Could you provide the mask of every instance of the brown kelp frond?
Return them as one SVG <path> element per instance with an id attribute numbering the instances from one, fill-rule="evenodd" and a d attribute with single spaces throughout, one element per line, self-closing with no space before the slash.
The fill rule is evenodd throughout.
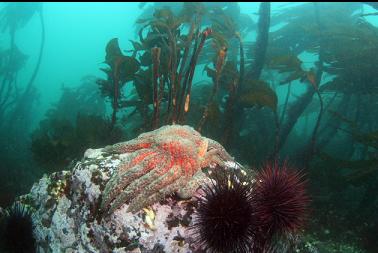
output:
<path id="1" fill-rule="evenodd" d="M 151 50 L 153 66 L 152 81 L 153 79 L 153 100 L 154 114 L 152 124 L 152 129 L 156 129 L 159 125 L 159 108 L 160 100 L 158 92 L 159 94 L 159 87 L 158 83 L 159 77 L 159 73 L 160 57 L 161 49 L 157 47 L 155 47 L 151 49 Z"/>
<path id="2" fill-rule="evenodd" d="M 240 96 L 239 102 L 241 106 L 246 107 L 258 106 L 261 107 L 265 106 L 268 107 L 274 111 L 276 111 L 277 107 L 277 103 L 278 99 L 276 93 L 269 86 L 266 82 L 260 80 L 256 81 L 252 80 L 246 80 L 247 84 L 245 89 Z"/>
<path id="3" fill-rule="evenodd" d="M 10 33 L 14 33 L 16 29 L 22 28 L 32 18 L 35 13 L 42 11 L 42 2 L 27 3 L 19 2 L 13 2 L 15 3 L 10 2 L 5 4 L 0 12 L 0 21 L 2 33 L 8 29 L 9 29 Z"/>
<path id="4" fill-rule="evenodd" d="M 100 87 L 104 95 L 108 97 L 112 100 L 112 105 L 113 111 L 110 129 L 111 131 L 116 123 L 116 116 L 119 106 L 120 93 L 123 85 L 128 82 L 134 79 L 134 75 L 136 74 L 140 67 L 140 63 L 133 57 L 123 55 L 119 46 L 118 39 L 114 38 L 109 41 L 106 47 L 105 52 L 106 50 L 105 62 L 110 68 L 103 68 L 100 70 L 104 71 L 107 76 L 107 79 L 99 79 L 97 83 Z"/>

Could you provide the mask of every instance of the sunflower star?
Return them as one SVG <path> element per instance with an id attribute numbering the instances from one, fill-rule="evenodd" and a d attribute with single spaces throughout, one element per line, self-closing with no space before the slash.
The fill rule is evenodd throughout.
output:
<path id="1" fill-rule="evenodd" d="M 215 141 L 202 136 L 190 126 L 171 125 L 162 127 L 153 131 L 141 134 L 135 139 L 105 147 L 104 151 L 108 153 L 131 153 L 127 160 L 122 163 L 114 173 L 106 185 L 101 204 L 101 210 L 105 210 L 109 215 L 126 202 L 130 202 L 128 207 L 128 211 L 135 213 L 144 207 L 153 204 L 166 196 L 175 192 L 178 192 L 180 196 L 190 197 L 198 187 L 200 180 L 204 178 L 204 174 L 201 169 L 216 164 L 222 166 L 228 161 L 234 160 L 219 143 Z"/>

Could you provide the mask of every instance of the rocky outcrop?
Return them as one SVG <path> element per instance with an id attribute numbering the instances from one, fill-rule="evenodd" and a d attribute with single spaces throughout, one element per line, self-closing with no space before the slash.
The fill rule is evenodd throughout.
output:
<path id="1" fill-rule="evenodd" d="M 71 170 L 53 173 L 44 177 L 34 184 L 29 194 L 20 197 L 21 202 L 30 206 L 34 211 L 35 234 L 39 252 L 176 252 L 191 252 L 191 237 L 188 229 L 196 204 L 196 200 L 181 200 L 175 196 L 171 196 L 162 201 L 142 210 L 135 214 L 127 212 L 128 205 L 126 203 L 110 215 L 104 216 L 99 209 L 103 188 L 115 169 L 127 154 L 104 157 L 100 149 L 94 150 L 90 149 L 86 152 L 82 161 L 76 163 Z"/>

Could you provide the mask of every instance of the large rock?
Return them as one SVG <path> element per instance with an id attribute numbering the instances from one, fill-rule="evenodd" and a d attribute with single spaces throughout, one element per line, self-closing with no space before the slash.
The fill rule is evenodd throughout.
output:
<path id="1" fill-rule="evenodd" d="M 186 200 L 181 200 L 174 196 L 167 197 L 163 202 L 154 204 L 151 208 L 146 208 L 135 214 L 126 211 L 128 206 L 126 203 L 109 216 L 102 215 L 99 211 L 99 205 L 101 198 L 101 194 L 109 178 L 126 154 L 104 157 L 100 149 L 95 150 L 91 149 L 86 151 L 84 158 L 68 171 L 57 172 L 50 175 L 46 175 L 38 182 L 34 184 L 29 194 L 20 197 L 21 202 L 31 206 L 35 211 L 34 221 L 36 226 L 35 231 L 39 252 L 178 252 L 192 252 L 190 244 L 192 240 L 188 227 L 191 221 L 196 204 L 196 199 Z"/>
<path id="2" fill-rule="evenodd" d="M 78 162 L 69 170 L 46 175 L 34 184 L 29 194 L 20 197 L 19 201 L 31 207 L 34 213 L 35 235 L 38 247 L 38 252 L 43 253 L 95 252 L 134 253 L 142 252 L 155 253 L 172 252 L 179 253 L 204 252 L 194 249 L 193 238 L 189 228 L 197 205 L 197 200 L 194 196 L 191 200 L 181 200 L 175 196 L 170 196 L 158 203 L 135 214 L 126 211 L 128 206 L 126 203 L 109 216 L 102 215 L 99 211 L 99 204 L 101 200 L 101 195 L 109 178 L 123 159 L 127 159 L 127 154 L 119 155 L 104 156 L 100 149 L 90 149 L 85 152 L 83 160 Z M 299 240 L 294 252 L 303 253 L 339 252 L 341 245 L 324 243 L 308 235 Z M 343 245 L 343 252 L 364 252 L 347 245 Z M 294 251 L 283 244 L 278 252 L 286 253 Z M 235 163 L 229 163 L 227 166 L 243 173 Z M 4 212 L 0 207 L 0 213 Z"/>

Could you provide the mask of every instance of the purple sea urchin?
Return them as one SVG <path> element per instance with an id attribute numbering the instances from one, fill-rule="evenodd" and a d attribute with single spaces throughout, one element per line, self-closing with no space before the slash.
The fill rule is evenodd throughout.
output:
<path id="1" fill-rule="evenodd" d="M 11 253 L 32 253 L 36 252 L 36 246 L 35 239 L 33 233 L 33 227 L 32 214 L 28 208 L 23 205 L 19 203 L 15 203 L 6 213 L 1 220 L 1 232 L 0 230 L 1 238 L 1 248 Z"/>
<path id="2" fill-rule="evenodd" d="M 291 168 L 285 163 L 281 167 L 276 163 L 265 166 L 255 177 L 256 180 L 253 186 L 253 196 L 254 218 L 257 222 L 259 229 L 259 236 L 266 237 L 257 241 L 269 241 L 274 235 L 286 235 L 297 232 L 303 227 L 305 220 L 310 200 L 306 192 L 305 180 L 303 178 L 303 173 L 297 171 Z"/>
<path id="3" fill-rule="evenodd" d="M 195 219 L 191 228 L 194 231 L 195 245 L 200 248 L 212 252 L 250 252 L 251 247 L 254 235 L 254 222 L 252 214 L 253 210 L 251 195 L 251 184 L 241 183 L 233 174 L 229 175 L 221 172 L 215 178 L 216 183 L 204 186 L 204 191 L 199 201 L 199 205 L 196 214 Z"/>

